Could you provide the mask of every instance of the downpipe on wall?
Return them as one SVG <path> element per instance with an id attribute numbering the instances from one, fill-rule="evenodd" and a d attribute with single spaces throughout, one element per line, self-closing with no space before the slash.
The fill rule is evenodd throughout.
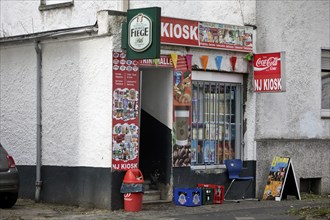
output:
<path id="1" fill-rule="evenodd" d="M 35 47 L 37 58 L 37 83 L 36 87 L 37 95 L 36 105 L 37 109 L 37 129 L 36 160 L 36 179 L 35 184 L 36 188 L 35 193 L 35 202 L 39 202 L 40 200 L 40 194 L 42 185 L 41 176 L 41 124 L 41 79 L 42 59 L 42 50 L 41 45 L 39 41 L 35 41 Z"/>

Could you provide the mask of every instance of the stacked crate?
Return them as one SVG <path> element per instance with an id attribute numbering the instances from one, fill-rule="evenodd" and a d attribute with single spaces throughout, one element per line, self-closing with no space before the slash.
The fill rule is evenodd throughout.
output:
<path id="1" fill-rule="evenodd" d="M 224 187 L 223 185 L 207 184 L 198 184 L 197 187 L 202 188 L 212 188 L 214 190 L 213 199 L 213 203 L 216 204 L 222 204 L 224 201 Z"/>

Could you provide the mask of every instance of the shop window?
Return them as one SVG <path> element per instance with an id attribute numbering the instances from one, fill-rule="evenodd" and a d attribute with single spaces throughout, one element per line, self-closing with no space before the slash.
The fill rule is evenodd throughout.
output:
<path id="1" fill-rule="evenodd" d="M 192 165 L 222 165 L 226 159 L 240 158 L 240 153 L 242 129 L 242 85 L 240 84 L 213 82 L 193 81 L 192 119 L 192 148 L 194 153 L 192 159 Z"/>
<path id="2" fill-rule="evenodd" d="M 40 0 L 40 3 L 39 10 L 48 10 L 61 8 L 68 7 L 72 7 L 74 4 L 74 0 Z"/>
<path id="3" fill-rule="evenodd" d="M 321 113 L 321 117 L 330 118 L 330 49 L 322 49 L 321 54 L 321 76 L 322 90 Z"/>

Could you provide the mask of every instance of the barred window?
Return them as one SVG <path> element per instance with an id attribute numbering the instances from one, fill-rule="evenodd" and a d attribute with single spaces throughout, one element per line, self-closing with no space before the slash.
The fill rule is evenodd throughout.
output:
<path id="1" fill-rule="evenodd" d="M 240 158 L 240 152 L 242 129 L 242 85 L 238 84 L 215 82 L 193 81 L 192 119 L 192 165 L 210 165 L 223 164 L 225 159 Z"/>
<path id="2" fill-rule="evenodd" d="M 322 89 L 321 112 L 321 116 L 323 117 L 330 118 L 330 50 L 328 49 L 322 49 L 321 54 L 321 79 Z"/>

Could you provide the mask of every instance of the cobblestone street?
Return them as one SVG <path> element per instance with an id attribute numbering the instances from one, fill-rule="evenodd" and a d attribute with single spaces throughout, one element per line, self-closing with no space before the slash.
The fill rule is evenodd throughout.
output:
<path id="1" fill-rule="evenodd" d="M 247 219 L 251 220 L 256 219 L 279 219 L 286 220 L 301 219 L 300 217 L 287 215 L 290 209 L 298 209 L 304 207 L 311 207 L 321 205 L 330 208 L 330 198 L 321 198 L 323 199 L 295 200 L 285 200 L 280 202 L 270 201 L 245 201 L 238 203 L 229 202 L 219 205 L 217 204 L 192 207 L 188 207 L 176 206 L 172 203 L 154 204 L 143 205 L 142 211 L 138 212 L 127 212 L 123 210 L 109 211 L 111 210 L 93 209 L 80 207 L 40 203 L 36 203 L 31 200 L 18 200 L 17 204 L 11 209 L 0 209 L 0 219 L 9 220 L 17 220 L 15 219 L 26 220 L 53 219 L 112 219 L 116 220 L 129 219 L 191 219 L 223 219 L 234 220 Z M 323 219 L 327 219 L 326 215 Z"/>

